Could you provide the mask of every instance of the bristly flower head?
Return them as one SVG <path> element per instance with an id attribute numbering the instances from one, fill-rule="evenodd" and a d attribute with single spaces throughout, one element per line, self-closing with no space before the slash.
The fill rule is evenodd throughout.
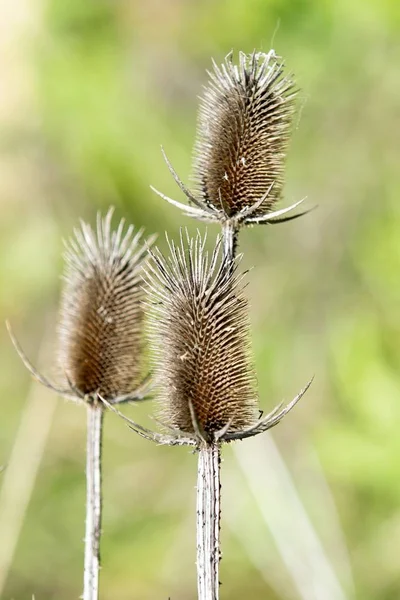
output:
<path id="1" fill-rule="evenodd" d="M 284 74 L 283 64 L 276 62 L 271 54 L 254 53 L 250 55 L 239 53 L 239 66 L 233 64 L 231 53 L 220 68 L 214 61 L 214 72 L 209 73 L 210 82 L 204 93 L 200 106 L 196 151 L 195 180 L 198 194 L 206 204 L 219 208 L 223 206 L 230 217 L 252 206 L 264 196 L 264 201 L 254 213 L 264 215 L 281 196 L 283 182 L 284 164 L 290 133 L 296 93 L 293 80 Z"/>
<path id="2" fill-rule="evenodd" d="M 158 249 L 151 251 L 152 259 L 145 268 L 148 291 L 147 307 L 150 319 L 149 330 L 153 352 L 153 372 L 163 425 L 167 428 L 168 434 L 152 431 L 136 423 L 118 411 L 109 402 L 104 402 L 122 417 L 136 433 L 159 444 L 200 446 L 243 439 L 259 434 L 277 425 L 307 391 L 312 380 L 286 405 L 281 403 L 265 416 L 257 417 L 257 405 L 256 378 L 250 354 L 247 303 L 243 291 L 243 275 L 238 274 L 238 261 L 222 250 L 219 239 L 210 257 L 205 248 L 205 239 L 198 234 L 195 239 L 190 238 L 186 230 L 185 240 L 182 234 L 179 245 L 168 240 L 170 255 L 167 259 Z"/>
<path id="3" fill-rule="evenodd" d="M 75 238 L 69 241 L 65 257 L 67 265 L 60 313 L 59 334 L 59 366 L 71 386 L 81 396 L 99 395 L 110 400 L 129 394 L 141 375 L 143 342 L 143 294 L 141 272 L 143 263 L 148 255 L 148 245 L 141 244 L 142 230 L 133 235 L 134 229 L 131 225 L 124 234 L 123 219 L 115 231 L 111 230 L 112 209 L 103 219 L 98 215 L 96 232 L 86 223 L 81 223 L 81 229 L 74 230 Z"/>
<path id="4" fill-rule="evenodd" d="M 150 268 L 151 286 L 149 309 L 152 315 L 151 334 L 154 350 L 154 371 L 163 420 L 168 426 L 193 435 L 197 427 L 204 437 L 211 439 L 222 430 L 239 431 L 254 423 L 257 413 L 257 400 L 255 375 L 249 353 L 249 326 L 247 312 L 247 302 L 242 291 L 241 276 L 229 269 L 220 255 L 219 244 L 210 258 L 204 248 L 205 240 L 198 236 L 191 240 L 186 232 L 186 242 L 181 238 L 180 244 L 169 243 L 171 255 L 167 260 L 157 250 L 153 255 L 153 263 Z"/>
<path id="5" fill-rule="evenodd" d="M 175 179 L 189 200 L 191 206 L 180 205 L 186 214 L 204 220 L 225 222 L 232 219 L 239 223 L 275 223 L 294 218 L 293 216 L 282 218 L 284 214 L 298 206 L 299 202 L 289 208 L 273 211 L 274 205 L 281 199 L 284 180 L 285 159 L 292 127 L 292 121 L 295 110 L 294 102 L 297 92 L 293 79 L 285 73 L 284 65 L 272 50 L 268 53 L 239 54 L 239 65 L 234 64 L 231 52 L 220 67 L 214 61 L 213 71 L 209 73 L 210 80 L 205 89 L 200 105 L 193 177 L 195 188 L 190 192 L 180 180 L 167 159 L 167 163 Z"/>

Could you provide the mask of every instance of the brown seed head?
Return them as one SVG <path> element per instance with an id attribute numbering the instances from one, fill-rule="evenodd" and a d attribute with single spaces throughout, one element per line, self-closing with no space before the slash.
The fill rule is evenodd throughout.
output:
<path id="1" fill-rule="evenodd" d="M 97 233 L 83 222 L 81 228 L 74 231 L 75 239 L 70 239 L 65 256 L 67 265 L 60 315 L 59 334 L 59 365 L 62 373 L 80 394 L 99 394 L 108 399 L 130 392 L 140 376 L 142 364 L 143 334 L 142 336 L 144 314 L 142 304 L 143 295 L 141 275 L 141 267 L 148 254 L 147 247 L 140 244 L 142 230 L 133 235 L 133 225 L 123 235 L 124 221 L 120 222 L 117 230 L 111 231 L 112 209 L 103 219 L 98 214 Z"/>
<path id="2" fill-rule="evenodd" d="M 151 321 L 150 332 L 155 350 L 153 357 L 162 415 L 166 424 L 192 434 L 194 430 L 190 409 L 191 404 L 200 428 L 207 434 L 214 434 L 229 423 L 232 430 L 239 430 L 253 423 L 256 415 L 257 401 L 255 376 L 249 354 L 249 327 L 247 313 L 247 304 L 240 282 L 243 278 L 237 275 L 222 258 L 218 244 L 210 259 L 204 248 L 205 240 L 198 235 L 194 241 L 186 232 L 187 243 L 181 238 L 180 244 L 169 243 L 171 256 L 166 260 L 158 250 L 153 255 L 154 260 L 150 267 L 150 307 Z"/>
<path id="3" fill-rule="evenodd" d="M 267 54 L 254 52 L 250 55 L 239 53 L 239 65 L 233 65 L 231 52 L 220 68 L 214 63 L 214 71 L 209 73 L 210 81 L 201 100 L 198 122 L 198 138 L 195 148 L 195 160 L 194 181 L 197 188 L 197 195 L 209 206 L 219 209 L 223 208 L 227 216 L 234 216 L 241 210 L 251 206 L 265 195 L 266 197 L 253 216 L 266 214 L 281 197 L 284 174 L 284 164 L 291 128 L 296 92 L 292 79 L 284 73 L 284 64 L 277 62 L 275 53 L 271 51 Z"/>

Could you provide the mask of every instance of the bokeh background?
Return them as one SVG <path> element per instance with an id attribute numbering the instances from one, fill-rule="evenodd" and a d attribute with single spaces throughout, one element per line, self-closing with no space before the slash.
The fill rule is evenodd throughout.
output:
<path id="1" fill-rule="evenodd" d="M 0 30 L 0 322 L 8 318 L 30 358 L 48 373 L 52 370 L 64 238 L 81 217 L 93 223 L 96 212 L 114 204 L 117 215 L 160 235 L 160 246 L 165 247 L 164 230 L 175 236 L 181 226 L 198 227 L 150 192 L 149 183 L 182 201 L 160 154 L 161 143 L 184 180 L 189 176 L 198 98 L 213 56 L 219 62 L 231 50 L 277 50 L 301 87 L 295 129 L 287 163 L 286 202 L 306 196 L 319 208 L 303 219 L 284 225 L 247 230 L 240 235 L 245 267 L 255 266 L 248 276 L 253 342 L 262 408 L 266 410 L 282 399 L 290 399 L 314 373 L 316 378 L 307 396 L 271 435 L 224 449 L 223 485 L 221 597 L 225 599 L 283 600 L 400 599 L 400 292 L 399 61 L 400 7 L 396 0 L 30 0 L 2 0 Z M 0 334 L 0 464 L 6 467 L 0 475 L 0 597 L 5 599 L 68 600 L 81 595 L 84 518 L 85 411 L 54 397 L 32 381 L 15 354 L 2 324 Z M 101 597 L 105 600 L 195 600 L 195 457 L 185 449 L 157 447 L 135 436 L 117 416 L 107 415 L 104 446 L 104 513 L 102 549 Z M 127 412 L 147 424 L 151 404 Z M 210 240 L 217 234 L 217 227 L 209 227 Z"/>

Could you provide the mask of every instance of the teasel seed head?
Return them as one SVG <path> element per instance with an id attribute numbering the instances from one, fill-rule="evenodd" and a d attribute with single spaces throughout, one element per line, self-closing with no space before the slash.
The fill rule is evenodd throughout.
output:
<path id="1" fill-rule="evenodd" d="M 108 402 L 103 402 L 128 423 L 131 429 L 141 436 L 158 444 L 189 446 L 199 449 L 204 446 L 245 439 L 262 433 L 277 425 L 293 408 L 309 388 L 313 379 L 287 404 L 281 403 L 265 416 L 257 407 L 256 377 L 250 354 L 247 302 L 243 290 L 243 274 L 238 273 L 238 259 L 223 251 L 220 237 L 211 256 L 205 249 L 206 238 L 198 234 L 193 240 L 185 230 L 177 244 L 168 240 L 170 255 L 167 259 L 157 248 L 150 251 L 152 259 L 145 267 L 145 277 L 148 291 L 146 306 L 149 322 L 149 340 L 152 351 L 153 389 L 158 397 L 160 420 L 167 433 L 150 430 L 130 419 Z"/>
<path id="2" fill-rule="evenodd" d="M 285 71 L 284 65 L 273 50 L 267 53 L 254 52 L 250 54 L 239 52 L 239 64 L 233 64 L 233 54 L 229 53 L 221 67 L 213 61 L 213 71 L 208 73 L 210 78 L 200 102 L 197 137 L 194 153 L 194 189 L 190 191 L 181 181 L 166 157 L 166 162 L 178 184 L 190 202 L 189 206 L 182 205 L 159 193 L 162 197 L 183 209 L 186 214 L 203 220 L 225 222 L 230 219 L 238 224 L 267 223 L 278 223 L 296 218 L 304 213 L 284 216 L 300 204 L 304 199 L 287 208 L 274 210 L 275 205 L 282 197 L 286 154 L 291 134 L 297 91 L 294 81 Z"/>
<path id="3" fill-rule="evenodd" d="M 198 125 L 198 136 L 195 152 L 195 175 L 196 191 L 206 204 L 219 208 L 222 204 L 228 216 L 233 216 L 250 207 L 264 195 L 265 199 L 253 216 L 266 214 L 281 197 L 284 175 L 284 165 L 294 111 L 295 85 L 291 77 L 285 75 L 284 67 L 272 54 L 255 53 L 248 55 L 241 52 L 239 56 L 239 65 L 233 65 L 231 53 L 220 68 L 214 61 L 214 71 L 209 73 L 210 81 L 201 100 Z"/>
<path id="4" fill-rule="evenodd" d="M 130 393 L 134 386 L 138 384 L 143 370 L 143 324 L 144 320 L 143 299 L 144 294 L 141 273 L 142 267 L 148 255 L 148 247 L 152 239 L 145 244 L 141 242 L 143 231 L 135 233 L 131 225 L 124 234 L 124 219 L 115 231 L 111 231 L 112 208 L 103 219 L 98 215 L 96 232 L 88 224 L 81 222 L 81 228 L 74 231 L 75 237 L 69 241 L 65 255 L 66 263 L 59 324 L 59 367 L 70 385 L 80 396 L 89 397 L 98 395 L 110 401 Z"/>
<path id="5" fill-rule="evenodd" d="M 243 293 L 242 276 L 237 273 L 237 269 L 227 269 L 226 260 L 221 257 L 220 242 L 210 257 L 204 248 L 205 242 L 199 235 L 193 240 L 186 232 L 184 240 L 182 233 L 179 245 L 169 241 L 170 257 L 166 258 L 157 250 L 153 253 L 153 260 L 148 269 L 151 281 L 149 306 L 151 318 L 150 332 L 154 355 L 153 366 L 163 422 L 171 427 L 195 436 L 197 427 L 205 438 L 211 438 L 226 427 L 235 432 L 253 424 L 257 414 L 256 378 L 250 356 L 247 302 Z"/>
<path id="6" fill-rule="evenodd" d="M 58 330 L 58 365 L 62 382 L 55 383 L 37 370 L 23 351 L 8 322 L 6 324 L 12 342 L 23 363 L 34 379 L 57 394 L 77 403 L 102 403 L 108 406 L 119 403 L 143 400 L 147 398 L 151 388 L 151 373 L 139 380 L 142 371 L 143 329 L 144 313 L 142 267 L 147 259 L 149 249 L 157 236 L 151 236 L 141 244 L 142 230 L 133 235 L 134 227 L 130 225 L 124 234 L 124 219 L 115 231 L 111 231 L 112 207 L 103 219 L 98 213 L 96 233 L 88 224 L 81 222 L 81 229 L 75 229 L 75 237 L 69 240 L 65 254 L 66 264 Z"/>

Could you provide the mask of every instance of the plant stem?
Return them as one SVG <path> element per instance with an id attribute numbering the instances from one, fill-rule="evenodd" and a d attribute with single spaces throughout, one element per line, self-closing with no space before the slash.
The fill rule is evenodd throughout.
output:
<path id="1" fill-rule="evenodd" d="M 223 251 L 224 257 L 229 258 L 231 263 L 236 255 L 237 250 L 239 229 L 237 225 L 236 225 L 230 221 L 226 221 L 222 226 L 223 244 Z"/>
<path id="2" fill-rule="evenodd" d="M 95 404 L 88 404 L 87 409 L 87 456 L 86 471 L 87 487 L 86 510 L 85 556 L 84 571 L 84 587 L 83 600 L 98 600 L 98 585 L 100 562 L 101 513 L 102 506 L 101 483 L 101 461 L 102 439 L 103 407 Z"/>
<path id="3" fill-rule="evenodd" d="M 220 457 L 220 443 L 203 444 L 199 450 L 198 467 L 197 494 L 197 560 L 198 600 L 219 600 L 219 563 L 221 555 L 220 550 Z"/>

